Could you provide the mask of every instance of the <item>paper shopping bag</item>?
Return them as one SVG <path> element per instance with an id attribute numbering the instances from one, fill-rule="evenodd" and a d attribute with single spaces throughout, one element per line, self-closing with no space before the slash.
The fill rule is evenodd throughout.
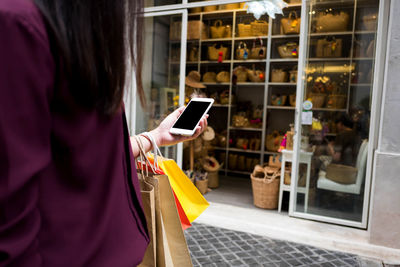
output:
<path id="1" fill-rule="evenodd" d="M 190 255 L 182 228 L 173 193 L 168 177 L 165 175 L 145 175 L 141 174 L 141 179 L 154 187 L 154 217 L 148 217 L 146 213 L 146 218 L 148 225 L 155 226 L 155 231 L 148 229 L 154 234 L 150 236 L 151 240 L 150 244 L 155 244 L 155 258 L 154 255 L 154 245 L 147 248 L 143 262 L 139 266 L 143 267 L 146 266 L 168 267 L 179 266 L 192 266 Z M 154 219 L 154 221 L 148 222 Z"/>
<path id="2" fill-rule="evenodd" d="M 174 191 L 184 211 L 188 218 L 191 223 L 202 213 L 206 210 L 209 204 L 198 190 L 176 163 L 174 160 L 168 159 L 161 159 L 159 163 L 160 167 L 168 177 L 172 188 Z"/>

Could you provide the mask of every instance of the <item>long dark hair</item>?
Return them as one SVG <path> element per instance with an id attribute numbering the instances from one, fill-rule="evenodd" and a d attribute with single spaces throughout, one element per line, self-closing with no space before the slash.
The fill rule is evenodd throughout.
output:
<path id="1" fill-rule="evenodd" d="M 33 0 L 44 16 L 51 35 L 57 47 L 57 56 L 61 56 L 62 68 L 66 75 L 69 87 L 74 98 L 79 103 L 88 108 L 95 108 L 104 114 L 109 115 L 113 114 L 121 108 L 124 90 L 128 85 L 131 73 L 135 72 L 137 90 L 142 106 L 146 105 L 141 78 L 142 62 L 143 17 L 143 0 Z"/>

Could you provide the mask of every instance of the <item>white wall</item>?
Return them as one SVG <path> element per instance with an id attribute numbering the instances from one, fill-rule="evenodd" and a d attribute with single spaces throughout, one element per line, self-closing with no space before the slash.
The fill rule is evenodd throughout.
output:
<path id="1" fill-rule="evenodd" d="M 374 167 L 375 175 L 371 202 L 370 225 L 369 229 L 370 235 L 370 242 L 374 244 L 400 249 L 400 133 L 400 82 L 399 78 L 400 70 L 400 15 L 400 1 L 396 0 L 392 0 L 390 8 L 391 15 L 389 19 L 389 31 L 386 62 L 386 70 L 384 94 L 382 101 L 383 107 L 381 119 L 381 133 L 379 139 L 378 148 L 375 155 Z"/>

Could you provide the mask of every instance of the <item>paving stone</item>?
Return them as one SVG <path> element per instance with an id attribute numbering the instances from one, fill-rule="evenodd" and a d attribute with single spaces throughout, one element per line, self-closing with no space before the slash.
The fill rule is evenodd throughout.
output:
<path id="1" fill-rule="evenodd" d="M 355 255 L 346 253 L 329 251 L 324 249 L 280 240 L 276 240 L 256 235 L 194 223 L 192 227 L 186 230 L 185 233 L 194 266 L 224 267 L 233 266 L 264 266 L 273 267 L 278 266 L 327 267 L 361 267 L 359 257 Z"/>

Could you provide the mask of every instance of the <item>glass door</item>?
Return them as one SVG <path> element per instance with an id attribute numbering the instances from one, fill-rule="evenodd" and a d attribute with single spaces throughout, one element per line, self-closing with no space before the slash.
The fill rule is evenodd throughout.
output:
<path id="1" fill-rule="evenodd" d="M 369 186 L 370 175 L 367 175 L 367 166 L 371 159 L 371 117 L 375 62 L 375 49 L 377 41 L 377 29 L 379 13 L 379 0 L 350 0 L 330 1 L 312 0 L 303 3 L 302 22 L 304 31 L 301 37 L 303 46 L 300 50 L 301 54 L 303 79 L 298 83 L 297 120 L 294 151 L 283 150 L 283 159 L 289 162 L 293 160 L 294 166 L 292 173 L 295 182 L 291 185 L 291 215 L 311 219 L 364 228 L 366 227 L 366 213 L 368 208 Z"/>
<path id="2" fill-rule="evenodd" d="M 185 76 L 186 44 L 186 33 L 187 17 L 187 10 L 170 11 L 149 13 L 145 13 L 145 25 L 143 67 L 142 79 L 147 102 L 147 107 L 142 107 L 138 98 L 134 100 L 135 104 L 134 127 L 136 134 L 156 128 L 165 117 L 177 108 L 183 104 L 184 86 L 185 79 L 179 79 Z M 182 160 L 182 149 L 177 146 L 163 147 L 162 152 L 165 157 L 174 158 L 180 165 Z"/>

